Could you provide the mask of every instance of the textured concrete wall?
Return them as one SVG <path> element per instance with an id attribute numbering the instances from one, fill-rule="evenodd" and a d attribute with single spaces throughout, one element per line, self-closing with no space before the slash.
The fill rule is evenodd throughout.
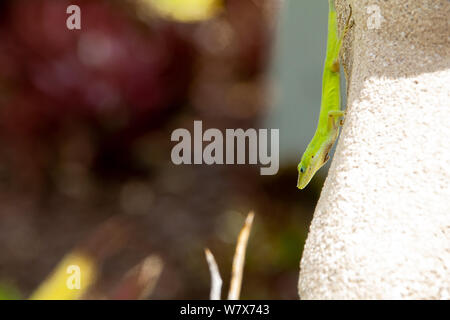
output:
<path id="1" fill-rule="evenodd" d="M 352 4 L 355 24 L 345 43 L 346 47 L 342 57 L 347 66 L 349 74 L 349 101 L 346 119 L 331 167 L 315 212 L 300 266 L 299 295 L 303 299 L 450 299 L 450 25 L 450 1 L 446 0 L 337 0 L 337 8 L 341 27 L 348 9 L 348 3 Z M 374 16 L 373 5 L 378 6 L 382 21 L 379 28 L 371 29 Z"/>

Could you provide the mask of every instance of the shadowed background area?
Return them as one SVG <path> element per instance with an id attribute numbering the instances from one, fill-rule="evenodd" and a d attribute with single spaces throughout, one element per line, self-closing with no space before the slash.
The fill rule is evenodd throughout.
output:
<path id="1" fill-rule="evenodd" d="M 64 255 L 79 245 L 96 257 L 102 272 L 90 295 L 94 298 L 112 297 L 132 298 L 114 294 L 123 275 L 146 256 L 156 253 L 164 263 L 162 274 L 150 297 L 154 299 L 207 299 L 210 281 L 203 249 L 209 247 L 217 259 L 224 281 L 228 283 L 235 241 L 247 212 L 254 209 L 256 215 L 247 253 L 242 293 L 244 299 L 297 299 L 298 267 L 304 240 L 322 181 L 319 176 L 303 193 L 296 190 L 296 163 L 313 132 L 320 102 L 321 68 L 325 50 L 327 3 L 303 4 L 298 1 L 286 2 L 279 21 L 280 0 L 260 0 L 191 1 L 190 7 L 176 0 L 83 1 L 11 0 L 0 3 L 0 294 L 27 298 Z M 276 176 L 259 176 L 259 166 L 202 166 L 173 165 L 170 158 L 172 131 L 178 128 L 193 130 L 193 120 L 202 120 L 204 128 L 280 128 L 281 168 Z M 66 9 L 69 4 L 80 5 L 82 14 L 82 30 L 68 30 Z"/>

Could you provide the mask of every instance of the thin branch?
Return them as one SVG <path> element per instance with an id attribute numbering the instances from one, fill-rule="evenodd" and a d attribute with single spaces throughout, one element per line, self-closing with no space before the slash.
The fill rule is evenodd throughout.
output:
<path id="1" fill-rule="evenodd" d="M 221 292 L 222 284 L 223 282 L 219 271 L 218 266 L 213 255 L 210 250 L 207 248 L 205 250 L 206 260 L 207 260 L 211 276 L 211 283 L 210 300 L 220 300 L 221 298 Z"/>
<path id="2" fill-rule="evenodd" d="M 147 257 L 137 265 L 127 272 L 111 297 L 111 299 L 124 299 L 128 300 L 133 299 L 144 299 L 150 296 L 154 289 L 163 269 L 163 261 L 158 255 L 152 255 Z"/>
<path id="3" fill-rule="evenodd" d="M 246 249 L 254 217 L 254 213 L 250 212 L 247 217 L 244 226 L 241 230 L 239 235 L 235 253 L 233 261 L 232 270 L 232 275 L 228 297 L 228 300 L 238 300 L 240 296 L 241 287 L 243 274 L 243 270 L 245 261 L 245 257 Z"/>

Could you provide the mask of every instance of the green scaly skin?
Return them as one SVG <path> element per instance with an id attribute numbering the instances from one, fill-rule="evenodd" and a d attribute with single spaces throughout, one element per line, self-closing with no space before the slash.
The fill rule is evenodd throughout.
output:
<path id="1" fill-rule="evenodd" d="M 324 65 L 322 84 L 322 95 L 320 115 L 318 125 L 315 133 L 312 139 L 302 157 L 301 161 L 298 166 L 298 180 L 297 187 L 302 190 L 307 186 L 316 172 L 326 163 L 329 158 L 329 153 L 339 134 L 339 129 L 343 122 L 344 113 L 340 108 L 340 87 L 339 54 L 342 44 L 342 40 L 350 27 L 351 10 L 343 34 L 339 39 L 337 36 L 337 21 L 334 0 L 329 0 L 328 36 L 327 43 L 327 53 Z"/>

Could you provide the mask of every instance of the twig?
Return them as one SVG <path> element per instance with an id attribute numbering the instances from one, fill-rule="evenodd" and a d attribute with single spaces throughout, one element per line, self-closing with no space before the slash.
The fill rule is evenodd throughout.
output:
<path id="1" fill-rule="evenodd" d="M 240 296 L 244 264 L 245 262 L 245 256 L 247 244 L 253 221 L 254 217 L 254 213 L 250 212 L 247 217 L 244 226 L 241 230 L 236 247 L 234 258 L 233 257 L 232 274 L 229 292 L 228 296 L 228 300 L 238 300 Z"/>
<path id="2" fill-rule="evenodd" d="M 210 300 L 220 300 L 221 298 L 221 290 L 223 281 L 222 280 L 217 264 L 213 255 L 210 250 L 207 247 L 205 250 L 206 260 L 207 260 L 211 276 L 211 283 Z"/>
<path id="3" fill-rule="evenodd" d="M 160 257 L 156 255 L 150 255 L 129 271 L 125 275 L 111 297 L 111 299 L 143 299 L 148 297 L 152 292 L 161 274 L 163 267 L 163 263 Z"/>

